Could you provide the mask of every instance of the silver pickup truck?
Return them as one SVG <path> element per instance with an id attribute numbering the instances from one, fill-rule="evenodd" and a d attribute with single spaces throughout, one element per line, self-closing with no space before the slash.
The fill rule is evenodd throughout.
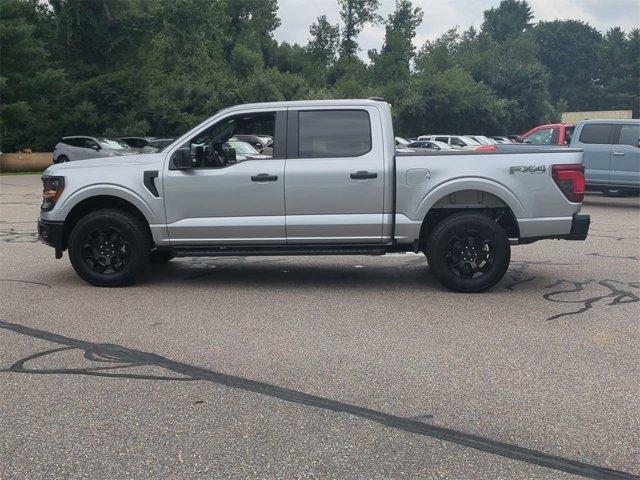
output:
<path id="1" fill-rule="evenodd" d="M 509 266 L 511 244 L 529 243 L 542 239 L 585 240 L 589 226 L 589 216 L 579 214 L 585 186 L 581 150 L 573 149 L 528 151 L 519 153 L 448 151 L 396 153 L 390 106 L 382 100 L 353 100 L 303 101 L 239 105 L 219 112 L 156 153 L 85 160 L 50 166 L 43 174 L 43 200 L 38 226 L 40 240 L 54 247 L 58 259 L 67 248 L 73 268 L 85 281 L 98 286 L 129 285 L 141 274 L 148 262 L 165 262 L 176 256 L 318 255 L 350 254 L 377 255 L 393 252 L 425 252 L 431 272 L 446 286 L 456 291 L 475 292 L 485 290 L 500 280 Z M 265 158 L 244 158 L 222 145 L 235 135 L 258 133 L 273 136 L 273 156 Z"/>

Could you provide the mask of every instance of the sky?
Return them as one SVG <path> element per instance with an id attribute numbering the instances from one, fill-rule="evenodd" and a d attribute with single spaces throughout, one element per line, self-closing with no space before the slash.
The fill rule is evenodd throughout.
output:
<path id="1" fill-rule="evenodd" d="M 621 26 L 623 30 L 628 31 L 635 27 L 640 27 L 640 0 L 528 0 L 535 15 L 534 23 L 541 20 L 570 19 L 581 20 L 603 32 L 614 26 Z M 465 29 L 472 25 L 479 28 L 483 19 L 483 11 L 499 4 L 500 0 L 413 0 L 413 4 L 422 8 L 424 12 L 423 23 L 418 27 L 414 43 L 419 48 L 425 41 L 435 39 L 451 28 L 458 26 Z M 309 27 L 318 16 L 325 14 L 331 23 L 340 23 L 339 8 L 336 0 L 278 0 L 281 25 L 275 32 L 275 39 L 305 45 L 309 36 Z M 367 25 L 358 38 L 361 58 L 366 59 L 366 50 L 373 48 L 380 49 L 384 38 L 384 25 Z M 395 0 L 382 0 L 378 12 L 385 19 L 394 8 Z"/>

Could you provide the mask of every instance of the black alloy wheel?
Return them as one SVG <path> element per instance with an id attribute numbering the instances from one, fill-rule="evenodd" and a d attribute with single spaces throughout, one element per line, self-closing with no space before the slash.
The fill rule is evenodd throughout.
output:
<path id="1" fill-rule="evenodd" d="M 487 273 L 490 269 L 494 262 L 492 240 L 483 235 L 476 229 L 469 228 L 460 236 L 454 234 L 450 239 L 448 243 L 448 250 L 445 256 L 446 263 L 449 270 L 459 277 L 466 279 L 477 278 Z"/>
<path id="2" fill-rule="evenodd" d="M 496 284 L 506 273 L 510 260 L 510 243 L 505 231 L 492 217 L 480 212 L 459 212 L 446 217 L 436 225 L 428 238 L 425 251 L 430 269 L 439 281 L 452 290 L 460 292 L 481 292 Z"/>
<path id="3" fill-rule="evenodd" d="M 69 258 L 76 272 L 87 282 L 97 286 L 122 286 L 131 284 L 143 273 L 149 262 L 152 244 L 148 230 L 140 219 L 127 212 L 114 209 L 103 209 L 94 211 L 81 218 L 71 231 L 68 243 Z"/>
<path id="4" fill-rule="evenodd" d="M 92 270 L 101 274 L 107 275 L 116 273 L 124 269 L 129 258 L 130 250 L 129 243 L 119 230 L 113 227 L 97 228 L 90 231 L 86 236 L 82 246 L 82 255 L 85 261 Z"/>

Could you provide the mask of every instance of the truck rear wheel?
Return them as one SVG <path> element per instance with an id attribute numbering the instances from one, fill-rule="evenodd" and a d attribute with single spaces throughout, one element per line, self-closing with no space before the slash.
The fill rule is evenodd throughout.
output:
<path id="1" fill-rule="evenodd" d="M 72 265 L 79 276 L 89 283 L 98 286 L 122 286 L 132 284 L 143 271 L 149 262 L 150 248 L 150 241 L 147 234 L 137 218 L 123 211 L 112 209 L 105 209 L 92 212 L 80 219 L 71 232 L 68 243 L 69 255 Z"/>
<path id="2" fill-rule="evenodd" d="M 495 285 L 503 276 L 507 270 L 510 260 L 510 246 L 508 238 L 503 228 L 489 217 L 478 213 L 460 212 L 447 217 L 436 225 L 428 240 L 426 254 L 430 268 L 439 281 L 452 290 L 460 292 L 481 292 Z"/>

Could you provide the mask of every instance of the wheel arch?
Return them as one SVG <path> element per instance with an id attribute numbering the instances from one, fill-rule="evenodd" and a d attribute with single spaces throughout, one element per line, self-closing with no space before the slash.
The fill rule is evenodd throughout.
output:
<path id="1" fill-rule="evenodd" d="M 101 194 L 88 197 L 77 202 L 71 209 L 65 219 L 63 238 L 65 248 L 67 247 L 69 236 L 71 232 L 80 219 L 84 217 L 91 212 L 103 209 L 113 209 L 126 212 L 136 218 L 143 227 L 153 245 L 153 238 L 148 219 L 140 208 L 128 200 L 118 196 L 106 194 Z"/>
<path id="2" fill-rule="evenodd" d="M 428 206 L 424 214 L 419 237 L 421 243 L 425 243 L 430 234 L 438 223 L 449 216 L 462 211 L 477 212 L 485 214 L 501 225 L 509 238 L 519 238 L 520 234 L 516 214 L 511 205 L 520 206 L 518 200 L 514 197 L 511 202 L 505 201 L 504 196 L 494 193 L 496 189 L 474 188 L 448 188 L 439 192 L 437 196 L 431 196 Z"/>

